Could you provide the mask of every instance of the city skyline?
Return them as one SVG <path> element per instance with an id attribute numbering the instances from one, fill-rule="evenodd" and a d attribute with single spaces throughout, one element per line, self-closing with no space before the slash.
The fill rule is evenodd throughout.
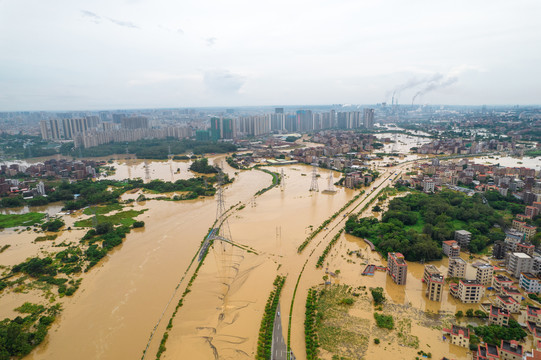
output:
<path id="1" fill-rule="evenodd" d="M 541 51 L 531 44 L 539 43 L 541 31 L 535 16 L 541 11 L 541 4 L 525 0 L 511 3 L 500 1 L 457 2 L 454 6 L 423 1 L 399 2 L 340 1 L 329 4 L 322 1 L 274 2 L 270 4 L 256 4 L 240 0 L 227 4 L 217 1 L 201 4 L 191 0 L 182 4 L 166 1 L 159 5 L 146 1 L 104 2 L 64 1 L 53 6 L 35 1 L 19 2 L 0 0 L 0 16 L 1 42 L 4 50 L 0 56 L 0 111 L 96 110 L 100 109 L 294 105 L 299 104 L 375 104 L 384 102 L 401 104 L 530 105 L 540 104 L 537 95 L 541 90 L 541 76 L 536 70 Z"/>

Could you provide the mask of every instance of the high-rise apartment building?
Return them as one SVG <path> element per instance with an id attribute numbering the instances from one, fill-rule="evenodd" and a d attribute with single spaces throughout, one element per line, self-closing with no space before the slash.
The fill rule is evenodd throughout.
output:
<path id="1" fill-rule="evenodd" d="M 465 230 L 459 230 L 455 231 L 455 239 L 463 249 L 468 247 L 471 240 L 471 233 Z"/>
<path id="2" fill-rule="evenodd" d="M 404 256 L 400 253 L 388 253 L 388 260 L 387 271 L 395 283 L 399 285 L 405 285 L 407 278 L 407 264 L 405 261 Z"/>
<path id="3" fill-rule="evenodd" d="M 364 109 L 364 119 L 363 117 L 364 127 L 367 129 L 372 129 L 374 126 L 374 109 L 368 108 L 366 109 Z"/>
<path id="4" fill-rule="evenodd" d="M 514 277 L 519 278 L 521 273 L 530 273 L 533 268 L 533 258 L 525 253 L 518 253 L 516 252 L 509 255 L 509 263 L 508 270 Z"/>
<path id="5" fill-rule="evenodd" d="M 60 133 L 59 124 L 59 120 L 57 119 L 52 119 L 50 120 L 51 134 L 51 138 L 55 140 L 60 139 Z"/>
<path id="6" fill-rule="evenodd" d="M 442 249 L 444 254 L 450 258 L 459 257 L 460 255 L 460 247 L 456 241 L 452 240 L 447 240 L 449 241 L 443 241 L 442 244 Z"/>
<path id="7" fill-rule="evenodd" d="M 485 290 L 484 286 L 473 280 L 467 280 L 461 279 L 458 284 L 450 284 L 450 292 L 452 296 L 459 299 L 464 303 L 476 303 L 480 302 Z"/>
<path id="8" fill-rule="evenodd" d="M 483 285 L 491 285 L 494 271 L 494 267 L 492 265 L 488 264 L 483 264 L 476 267 L 476 281 Z"/>
<path id="9" fill-rule="evenodd" d="M 211 133 L 211 138 L 215 141 L 221 139 L 234 139 L 237 137 L 236 124 L 235 119 L 213 117 L 210 121 L 211 125 L 210 129 Z"/>
<path id="10" fill-rule="evenodd" d="M 460 278 L 464 278 L 465 276 L 467 263 L 464 260 L 458 257 L 456 258 L 451 258 L 449 259 L 448 270 L 448 277 Z"/>
<path id="11" fill-rule="evenodd" d="M 426 296 L 432 301 L 440 301 L 443 293 L 444 277 L 440 274 L 432 274 L 429 278 L 427 284 Z"/>
<path id="12" fill-rule="evenodd" d="M 149 122 L 147 117 L 141 116 L 131 116 L 133 117 L 129 117 L 121 118 L 121 128 L 124 129 L 148 129 L 149 127 Z"/>
<path id="13" fill-rule="evenodd" d="M 41 120 L 40 123 L 40 127 L 41 135 L 43 140 L 48 140 L 49 138 L 49 132 L 47 127 L 47 123 L 46 120 Z"/>
<path id="14" fill-rule="evenodd" d="M 297 131 L 304 132 L 312 131 L 314 129 L 313 124 L 313 115 L 311 110 L 299 110 L 296 112 L 297 130 Z"/>

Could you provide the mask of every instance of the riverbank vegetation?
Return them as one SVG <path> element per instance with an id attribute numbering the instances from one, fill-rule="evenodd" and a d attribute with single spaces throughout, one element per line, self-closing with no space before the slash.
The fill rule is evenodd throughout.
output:
<path id="1" fill-rule="evenodd" d="M 47 308 L 45 306 L 33 304 L 27 302 L 15 310 L 22 314 L 13 319 L 7 318 L 0 322 L 0 359 L 7 360 L 14 358 L 21 358 L 28 354 L 38 345 L 43 341 L 51 325 L 60 311 L 60 305 L 56 304 Z"/>
<path id="2" fill-rule="evenodd" d="M 103 224 L 107 224 L 111 226 L 116 225 L 132 226 L 136 221 L 134 218 L 143 213 L 146 209 L 141 210 L 137 210 L 129 209 L 131 210 L 121 211 L 109 216 L 101 215 L 97 215 L 88 219 L 76 221 L 74 224 L 75 227 L 92 227 L 93 221 L 97 220 L 98 227 L 102 226 Z"/>
<path id="3" fill-rule="evenodd" d="M 245 167 L 237 162 L 236 159 L 235 154 L 232 154 L 234 155 L 230 157 L 226 157 L 226 161 L 229 165 L 230 166 L 235 169 L 245 169 Z"/>
<path id="4" fill-rule="evenodd" d="M 453 239 L 455 230 L 467 230 L 473 234 L 469 249 L 473 252 L 480 252 L 487 246 L 497 240 L 502 240 L 505 236 L 501 228 L 504 224 L 503 217 L 490 206 L 483 203 L 483 199 L 479 196 L 469 197 L 462 193 L 447 190 L 432 195 L 417 193 L 394 199 L 389 203 L 389 209 L 383 214 L 381 222 L 374 218 L 359 218 L 355 216 L 351 216 L 346 223 L 346 232 L 350 234 L 370 240 L 384 256 L 389 252 L 402 252 L 408 261 L 432 260 L 441 259 L 442 255 L 441 247 L 442 241 Z"/>
<path id="5" fill-rule="evenodd" d="M 201 159 L 194 160 L 190 166 L 190 170 L 194 172 L 205 174 L 213 174 L 218 173 L 219 170 L 214 166 L 208 164 L 208 159 L 206 158 L 201 158 Z"/>
<path id="6" fill-rule="evenodd" d="M 198 177 L 186 179 L 178 179 L 174 183 L 156 179 L 146 183 L 141 179 L 133 179 L 120 181 L 114 180 L 103 180 L 99 181 L 83 180 L 71 183 L 66 181 L 58 183 L 55 187 L 44 200 L 43 205 L 59 201 L 64 201 L 63 211 L 77 210 L 88 206 L 99 205 L 108 205 L 86 210 L 87 215 L 95 210 L 98 214 L 118 210 L 119 197 L 126 192 L 137 189 L 144 189 L 153 193 L 186 192 L 182 199 L 194 199 L 200 196 L 213 196 L 216 190 L 213 185 L 218 179 L 217 175 L 209 177 Z M 0 226 L 2 226 L 2 219 L 9 219 L 8 224 L 12 221 L 23 224 L 18 226 L 31 225 L 35 223 L 38 216 L 33 213 L 18 215 L 0 215 Z M 0 207 L 18 207 L 26 205 L 30 206 L 33 199 L 23 199 L 21 195 L 16 197 L 3 198 L 0 202 Z M 232 181 L 225 173 L 224 178 L 225 184 Z"/>
<path id="7" fill-rule="evenodd" d="M 46 214 L 33 212 L 22 214 L 0 214 L 0 229 L 15 227 L 22 226 L 31 226 L 36 225 L 41 223 Z"/>
<path id="8" fill-rule="evenodd" d="M 262 321 L 260 326 L 257 351 L 256 360 L 271 360 L 271 351 L 273 336 L 274 321 L 276 314 L 281 291 L 286 279 L 284 276 L 277 275 L 273 283 L 274 287 L 269 296 L 265 307 Z"/>
<path id="9" fill-rule="evenodd" d="M 329 243 L 324 250 L 322 254 L 318 259 L 316 264 L 316 268 L 320 268 L 322 267 L 327 255 L 337 241 L 344 230 L 344 228 L 343 228 L 339 230 L 339 231 L 332 239 Z"/>
<path id="10" fill-rule="evenodd" d="M 255 196 L 257 196 L 262 195 L 262 194 L 276 186 L 280 185 L 280 174 L 271 171 L 263 168 L 259 166 L 256 166 L 255 169 L 266 173 L 271 175 L 272 177 L 272 181 L 271 185 L 256 192 Z"/>
<path id="11" fill-rule="evenodd" d="M 104 144 L 96 147 L 84 148 L 74 148 L 72 142 L 66 143 L 61 146 L 60 150 L 61 154 L 76 157 L 100 157 L 109 156 L 115 154 L 123 154 L 127 153 L 136 155 L 138 159 L 152 159 L 163 160 L 168 159 L 169 154 L 182 154 L 192 152 L 197 155 L 216 153 L 219 154 L 237 151 L 236 145 L 230 143 L 206 141 L 192 140 L 187 139 L 179 140 L 171 138 L 165 139 L 156 139 L 142 140 L 126 143 L 125 142 Z"/>

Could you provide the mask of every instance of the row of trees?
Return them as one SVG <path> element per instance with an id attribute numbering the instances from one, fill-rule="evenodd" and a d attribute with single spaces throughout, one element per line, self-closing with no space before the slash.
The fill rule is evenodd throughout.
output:
<path id="1" fill-rule="evenodd" d="M 338 240 L 340 236 L 344 230 L 344 228 L 343 228 L 339 230 L 339 231 L 332 239 L 329 243 L 324 250 L 322 254 L 318 259 L 316 264 L 316 268 L 321 268 L 326 258 L 326 257 L 334 245 Z"/>
<path id="2" fill-rule="evenodd" d="M 309 289 L 306 302 L 305 320 L 304 324 L 305 330 L 306 356 L 307 360 L 318 360 L 318 349 L 319 345 L 316 327 L 317 298 L 317 291 L 313 289 Z"/>
<path id="3" fill-rule="evenodd" d="M 307 237 L 301 244 L 297 249 L 298 253 L 302 252 L 313 238 L 320 232 L 332 221 L 341 213 L 347 208 L 361 196 L 366 192 L 363 190 L 356 195 L 330 217 L 323 222 L 320 226 L 309 235 Z"/>
<path id="4" fill-rule="evenodd" d="M 73 147 L 73 143 L 66 143 L 60 148 L 60 152 L 64 155 L 90 157 L 101 157 L 116 154 L 122 154 L 128 152 L 135 155 L 141 159 L 167 159 L 170 153 L 177 154 L 181 154 L 189 152 L 199 155 L 211 153 L 225 153 L 237 151 L 237 148 L 234 144 L 228 143 L 207 141 L 191 140 L 187 139 L 179 140 L 171 138 L 165 139 L 156 139 L 142 140 L 126 143 L 112 143 L 84 149 L 80 148 L 76 149 Z"/>
<path id="5" fill-rule="evenodd" d="M 259 360 L 271 360 L 271 351 L 273 330 L 274 320 L 280 296 L 281 290 L 285 282 L 285 277 L 277 275 L 273 284 L 274 289 L 269 296 L 266 304 L 262 321 L 260 326 L 258 344 L 256 359 Z"/>

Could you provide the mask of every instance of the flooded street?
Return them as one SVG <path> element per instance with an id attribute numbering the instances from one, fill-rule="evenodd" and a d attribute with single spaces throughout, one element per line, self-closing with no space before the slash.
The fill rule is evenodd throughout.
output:
<path id="1" fill-rule="evenodd" d="M 452 314 L 458 309 L 467 309 L 445 293 L 441 303 L 426 301 L 422 282 L 423 264 L 410 264 L 407 286 L 396 286 L 384 272 L 377 271 L 372 277 L 360 276 L 365 264 L 386 265 L 385 261 L 360 239 L 343 234 L 328 256 L 323 269 L 316 269 L 315 264 L 328 242 L 344 225 L 346 218 L 340 215 L 315 237 L 300 255 L 296 250 L 312 231 L 355 196 L 356 191 L 340 188 L 333 194 L 310 192 L 311 167 L 299 164 L 268 168 L 276 172 L 284 171 L 285 183 L 254 198 L 255 192 L 271 184 L 271 176 L 259 170 L 236 171 L 226 164 L 222 155 L 210 160 L 223 163 L 224 169 L 235 181 L 225 187 L 226 208 L 236 205 L 228 220 L 232 243 L 251 248 L 253 253 L 216 239 L 173 322 L 162 359 L 252 359 L 255 355 L 260 322 L 273 281 L 277 274 L 288 276 L 281 295 L 282 311 L 281 322 L 286 334 L 295 285 L 302 270 L 293 305 L 291 329 L 291 346 L 297 359 L 304 359 L 304 306 L 308 289 L 322 283 L 326 267 L 330 271 L 340 270 L 340 275 L 331 278 L 331 282 L 359 286 L 381 286 L 392 302 L 410 309 Z M 197 264 L 189 266 L 216 217 L 216 201 L 213 197 L 195 200 L 176 202 L 152 200 L 134 203 L 134 210 L 149 209 L 136 219 L 145 221 L 145 228 L 133 230 L 122 244 L 85 275 L 80 288 L 73 297 L 62 299 L 64 310 L 53 326 L 45 342 L 29 355 L 29 359 L 90 359 L 140 358 L 148 344 L 147 359 L 154 358 L 167 324 L 182 293 Z M 21 244 L 13 247 L 21 254 L 1 254 L 4 263 L 17 263 L 39 252 L 40 243 L 32 243 L 35 234 L 13 234 Z M 419 336 L 429 330 L 434 341 L 430 340 L 431 352 L 437 356 L 451 354 L 457 359 L 465 358 L 465 353 L 441 341 L 441 331 L 415 325 L 412 332 Z M 409 165 L 401 165 L 399 169 L 383 171 L 372 187 L 378 189 L 372 193 L 370 188 L 343 213 L 358 211 L 393 177 Z M 188 170 L 188 162 L 164 162 L 150 163 L 151 177 L 170 181 L 171 169 L 181 168 L 177 178 L 193 176 Z M 132 177 L 145 177 L 144 162 L 137 160 L 121 160 L 113 164 L 118 171 L 111 178 L 120 178 L 129 171 Z M 14 307 L 20 305 L 22 297 L 10 296 L 2 297 L 4 316 L 12 316 Z M 83 229 L 64 232 L 56 241 L 78 241 L 84 233 Z M 373 322 L 371 308 L 358 309 L 360 316 Z M 320 190 L 327 188 L 327 172 L 322 172 L 318 181 Z M 367 354 L 377 354 L 383 347 L 376 348 L 370 341 Z M 434 263 L 445 275 L 446 259 Z M 404 349 L 395 345 L 386 349 L 400 354 Z M 66 216 L 67 223 L 71 223 L 83 215 Z M 361 258 L 347 254 L 351 251 L 359 251 Z M 155 336 L 149 341 L 150 334 L 156 326 Z M 126 197 L 135 198 L 139 194 L 127 194 Z"/>

